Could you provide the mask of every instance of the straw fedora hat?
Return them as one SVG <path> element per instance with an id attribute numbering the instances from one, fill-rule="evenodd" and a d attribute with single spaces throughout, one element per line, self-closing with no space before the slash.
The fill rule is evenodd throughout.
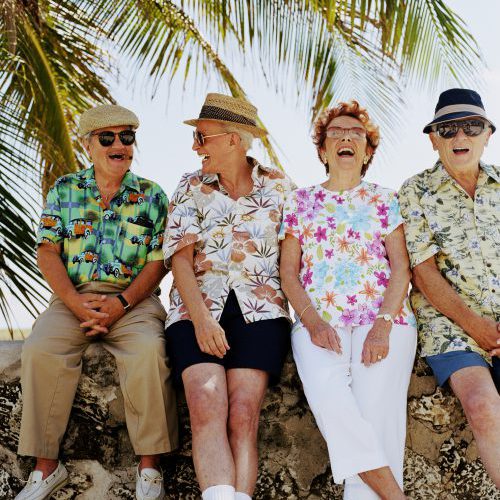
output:
<path id="1" fill-rule="evenodd" d="M 215 121 L 235 125 L 249 132 L 255 137 L 261 137 L 267 134 L 266 130 L 257 126 L 257 108 L 245 100 L 222 94 L 214 93 L 208 93 L 198 118 L 184 121 L 186 125 L 196 126 L 199 121 Z"/>

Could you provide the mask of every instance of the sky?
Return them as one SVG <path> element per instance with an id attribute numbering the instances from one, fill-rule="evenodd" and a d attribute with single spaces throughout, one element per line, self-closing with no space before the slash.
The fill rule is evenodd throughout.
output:
<path id="1" fill-rule="evenodd" d="M 192 150 L 192 127 L 182 124 L 183 120 L 197 117 L 207 92 L 222 92 L 215 80 L 195 86 L 188 81 L 183 92 L 181 79 L 176 79 L 168 92 L 165 83 L 151 102 L 149 88 L 131 90 L 129 82 L 130 77 L 123 68 L 121 81 L 111 83 L 112 94 L 118 103 L 135 111 L 142 122 L 137 134 L 139 147 L 132 169 L 139 175 L 157 181 L 169 197 L 172 194 L 182 174 L 201 168 L 200 161 Z M 314 147 L 310 138 L 311 132 L 306 111 L 288 104 L 247 70 L 242 69 L 236 75 L 248 94 L 249 99 L 258 109 L 259 115 L 280 148 L 278 153 L 285 170 L 300 187 L 325 181 L 324 169 L 317 159 Z M 405 103 L 402 113 L 400 129 L 393 133 L 394 142 L 384 141 L 387 131 L 381 126 L 381 144 L 365 179 L 397 190 L 406 178 L 433 165 L 437 158 L 426 135 L 422 133 L 422 127 L 432 119 L 439 92 L 433 95 L 409 87 L 402 96 Z M 496 0 L 448 0 L 447 4 L 463 19 L 478 43 L 486 64 L 483 74 L 478 76 L 478 83 L 482 76 L 483 86 L 475 88 L 480 92 L 488 116 L 499 128 L 500 124 L 500 56 L 496 23 L 500 16 L 500 3 Z M 12 297 L 9 302 L 14 312 L 16 327 L 29 328 L 34 320 Z M 483 161 L 500 164 L 500 134 L 494 134 L 483 156 Z M 162 283 L 162 300 L 166 306 L 170 277 Z M 260 160 L 264 156 L 261 148 L 256 147 L 249 153 Z M 6 327 L 4 320 L 0 317 L 0 328 Z"/>

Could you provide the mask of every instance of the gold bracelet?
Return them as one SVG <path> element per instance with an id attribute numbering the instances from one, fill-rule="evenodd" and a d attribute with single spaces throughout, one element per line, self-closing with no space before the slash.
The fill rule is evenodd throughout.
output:
<path id="1" fill-rule="evenodd" d="M 312 305 L 310 302 L 302 311 L 299 316 L 299 320 L 302 321 L 303 314 L 305 313 L 308 308 L 312 307 Z"/>

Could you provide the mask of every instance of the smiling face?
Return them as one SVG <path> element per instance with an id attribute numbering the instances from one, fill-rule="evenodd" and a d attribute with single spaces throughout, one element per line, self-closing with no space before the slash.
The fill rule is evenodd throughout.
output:
<path id="1" fill-rule="evenodd" d="M 203 174 L 210 174 L 221 173 L 227 165 L 231 165 L 233 154 L 240 141 L 237 134 L 226 133 L 221 123 L 207 120 L 202 120 L 197 123 L 196 131 L 200 132 L 205 136 L 213 136 L 217 135 L 217 137 L 210 137 L 206 138 L 202 146 L 194 139 L 192 149 L 201 157 L 202 169 Z"/>
<path id="2" fill-rule="evenodd" d="M 126 130 L 130 130 L 131 126 L 115 126 L 100 129 L 93 131 L 89 141 L 84 142 L 86 149 L 90 156 L 96 171 L 104 176 L 112 178 L 122 176 L 126 173 L 132 163 L 133 153 L 133 145 L 127 146 L 122 144 L 118 136 L 115 136 L 115 140 L 111 146 L 105 147 L 100 144 L 97 134 L 104 131 L 111 131 L 117 133 Z"/>
<path id="3" fill-rule="evenodd" d="M 438 151 L 440 159 L 446 168 L 454 172 L 463 172 L 476 169 L 491 134 L 491 129 L 486 126 L 482 133 L 477 136 L 467 136 L 460 127 L 456 136 L 448 139 L 441 137 L 436 132 L 431 132 L 429 135 L 434 150 Z M 458 122 L 464 120 L 455 120 Z"/>
<path id="4" fill-rule="evenodd" d="M 320 150 L 322 155 L 328 163 L 330 172 L 337 170 L 354 172 L 360 175 L 365 157 L 370 156 L 370 149 L 367 142 L 366 136 L 360 137 L 346 131 L 340 138 L 328 137 L 328 129 L 335 127 L 346 129 L 356 128 L 366 130 L 361 121 L 351 116 L 343 115 L 338 116 L 331 120 L 327 126 L 327 136 L 322 147 Z"/>

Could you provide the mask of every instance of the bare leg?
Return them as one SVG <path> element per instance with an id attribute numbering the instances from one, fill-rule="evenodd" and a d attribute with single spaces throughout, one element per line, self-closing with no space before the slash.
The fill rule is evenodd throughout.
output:
<path id="1" fill-rule="evenodd" d="M 235 464 L 236 474 L 236 491 L 252 495 L 254 490 L 257 477 L 258 456 L 257 451 L 257 437 L 260 411 L 268 383 L 268 374 L 261 370 L 237 368 L 228 370 L 227 376 L 229 403 L 229 417 L 228 428 L 229 440 Z"/>
<path id="2" fill-rule="evenodd" d="M 144 455 L 140 457 L 139 470 L 140 472 L 144 468 L 150 468 L 154 469 L 159 470 L 159 467 L 160 455 Z"/>
<path id="3" fill-rule="evenodd" d="M 38 457 L 36 459 L 36 464 L 33 470 L 42 471 L 42 479 L 44 479 L 54 472 L 58 465 L 58 459 L 49 459 Z"/>
<path id="4" fill-rule="evenodd" d="M 479 453 L 485 468 L 496 486 L 500 489 L 500 398 L 489 371 L 486 367 L 473 366 L 459 370 L 450 376 L 450 385 L 462 404 L 463 408 L 477 444 Z"/>
<path id="5" fill-rule="evenodd" d="M 228 405 L 226 377 L 225 369 L 220 365 L 213 363 L 201 363 L 188 367 L 182 374 L 186 398 L 190 415 L 192 435 L 192 450 L 194 464 L 199 484 L 202 491 L 211 486 L 220 485 L 235 485 L 235 470 L 233 458 L 227 435 Z"/>
<path id="6" fill-rule="evenodd" d="M 360 473 L 359 475 L 363 481 L 367 484 L 384 500 L 404 500 L 406 497 L 399 486 L 392 473 L 390 468 L 388 466 Z"/>

